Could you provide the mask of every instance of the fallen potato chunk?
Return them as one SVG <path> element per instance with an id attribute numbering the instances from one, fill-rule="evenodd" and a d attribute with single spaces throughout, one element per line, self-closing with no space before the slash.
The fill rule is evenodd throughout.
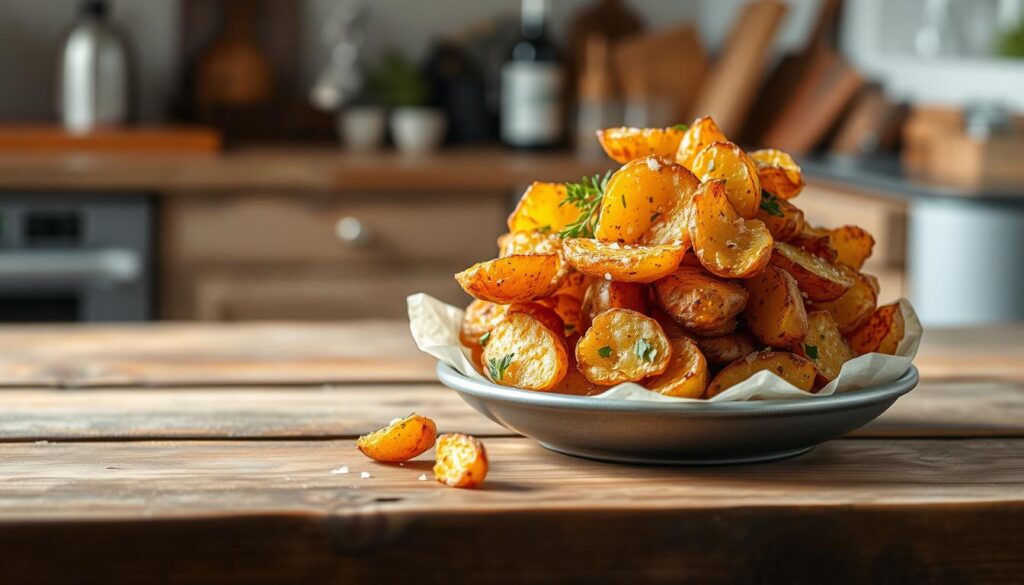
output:
<path id="1" fill-rule="evenodd" d="M 755 218 L 764 222 L 772 237 L 776 241 L 788 241 L 799 237 L 803 231 L 805 224 L 804 213 L 794 205 L 767 192 L 763 192 L 761 206 Z"/>
<path id="2" fill-rule="evenodd" d="M 450 487 L 461 488 L 472 488 L 483 482 L 486 477 L 489 466 L 487 455 L 483 443 L 471 436 L 459 433 L 446 433 L 437 438 L 436 459 L 433 471 L 436 480 Z"/>
<path id="3" fill-rule="evenodd" d="M 568 357 L 560 326 L 555 330 L 533 315 L 526 312 L 514 312 L 510 309 L 509 313 L 490 333 L 481 358 L 485 375 L 493 382 L 506 386 L 539 391 L 547 391 L 555 388 L 566 374 L 568 365 Z M 544 307 L 538 307 L 544 310 L 554 312 Z"/>
<path id="4" fill-rule="evenodd" d="M 503 304 L 527 301 L 551 295 L 559 286 L 560 259 L 556 253 L 544 255 L 513 255 L 479 263 L 455 275 L 456 280 L 467 293 L 478 299 Z"/>
<path id="5" fill-rule="evenodd" d="M 695 195 L 689 221 L 689 230 L 694 251 L 702 266 L 715 275 L 725 278 L 748 278 L 762 271 L 771 259 L 773 240 L 766 226 L 760 220 L 745 220 L 736 213 L 726 196 L 724 181 L 713 180 L 703 184 Z"/>
<path id="6" fill-rule="evenodd" d="M 832 301 L 810 303 L 815 310 L 825 310 L 831 314 L 839 329 L 844 335 L 848 335 L 865 324 L 877 307 L 878 287 L 877 281 L 873 276 L 860 273 L 846 265 L 838 265 L 837 269 L 843 272 L 854 284 L 840 296 Z"/>
<path id="7" fill-rule="evenodd" d="M 856 356 L 843 336 L 831 315 L 825 311 L 813 311 L 808 314 L 808 332 L 803 341 L 794 346 L 794 353 L 810 360 L 814 363 L 818 373 L 816 380 L 817 387 L 824 386 L 836 378 L 839 374 L 843 364 Z"/>
<path id="8" fill-rule="evenodd" d="M 878 307 L 865 324 L 851 334 L 849 339 L 851 347 L 858 355 L 862 355 L 873 352 L 894 355 L 905 334 L 905 322 L 898 303 Z"/>
<path id="9" fill-rule="evenodd" d="M 686 337 L 681 337 L 670 340 L 671 358 L 667 368 L 663 373 L 644 382 L 644 386 L 650 390 L 668 396 L 692 398 L 700 398 L 705 391 L 708 381 L 708 368 L 706 359 L 694 341 Z"/>
<path id="10" fill-rule="evenodd" d="M 853 280 L 841 271 L 821 258 L 801 249 L 782 242 L 775 242 L 771 263 L 787 272 L 796 280 L 799 287 L 811 301 L 829 301 L 837 299 L 853 285 Z"/>
<path id="11" fill-rule="evenodd" d="M 750 296 L 745 311 L 746 322 L 753 337 L 762 344 L 778 348 L 788 348 L 794 344 L 803 340 L 808 330 L 808 322 L 803 300 L 796 282 L 789 273 L 771 264 L 759 275 L 743 282 Z"/>
<path id="12" fill-rule="evenodd" d="M 674 273 L 655 282 L 653 287 L 660 306 L 683 327 L 697 333 L 720 332 L 734 317 L 742 312 L 746 305 L 748 294 L 740 283 L 718 279 L 701 268 L 681 265 Z"/>
<path id="13" fill-rule="evenodd" d="M 485 335 L 504 318 L 508 306 L 475 299 L 467 307 L 460 328 L 460 341 L 464 346 L 484 345 L 480 338 Z"/>
<path id="14" fill-rule="evenodd" d="M 761 185 L 763 189 L 783 199 L 791 199 L 799 195 L 804 186 L 801 169 L 788 153 L 775 149 L 765 149 L 754 151 L 748 154 L 756 166 Z"/>
<path id="15" fill-rule="evenodd" d="M 708 362 L 715 365 L 727 364 L 755 352 L 755 347 L 750 337 L 742 333 L 733 333 L 726 335 L 712 337 L 700 336 L 695 340 Z"/>
<path id="16" fill-rule="evenodd" d="M 355 443 L 358 450 L 373 460 L 384 462 L 400 462 L 409 460 L 423 453 L 434 446 L 437 434 L 435 422 L 428 418 L 414 413 L 403 419 L 399 418 L 395 419 L 387 426 L 371 433 L 359 437 Z"/>
<path id="17" fill-rule="evenodd" d="M 646 246 L 603 242 L 595 239 L 571 238 L 563 240 L 563 253 L 567 262 L 579 272 L 595 277 L 618 282 L 649 283 L 671 274 L 677 268 L 686 252 L 686 248 L 681 245 L 658 245 Z"/>
<path id="18" fill-rule="evenodd" d="M 636 244 L 648 235 L 651 229 L 662 216 L 678 207 L 680 200 L 686 201 L 693 187 L 694 176 L 684 168 L 668 160 L 654 156 L 650 156 L 632 160 L 609 177 L 601 203 L 601 211 L 593 235 L 598 240 L 623 244 Z"/>
<path id="19" fill-rule="evenodd" d="M 859 227 L 851 225 L 847 225 L 828 231 L 830 245 L 837 252 L 836 262 L 858 270 L 862 267 L 865 260 L 871 256 L 875 242 L 874 238 L 866 231 Z"/>
<path id="20" fill-rule="evenodd" d="M 588 320 L 592 321 L 596 316 L 605 311 L 614 308 L 628 309 L 642 313 L 646 313 L 648 309 L 648 286 L 641 284 L 610 281 L 601 278 L 593 281 L 587 291 L 582 306 L 583 311 Z"/>
<path id="21" fill-rule="evenodd" d="M 671 356 L 671 350 L 668 339 L 656 321 L 637 312 L 624 309 L 611 309 L 598 315 L 576 346 L 577 367 L 591 383 L 603 385 L 612 385 L 628 381 L 637 381 L 663 373 L 668 366 Z"/>
<path id="22" fill-rule="evenodd" d="M 769 370 L 799 389 L 808 392 L 812 390 L 817 372 L 813 363 L 802 357 L 789 352 L 762 351 L 762 352 L 750 354 L 729 364 L 718 373 L 711 382 L 707 391 L 707 397 L 710 398 L 732 387 L 741 383 L 760 371 Z"/>
<path id="23" fill-rule="evenodd" d="M 643 128 L 619 127 L 605 129 L 597 131 L 598 140 L 607 155 L 619 164 L 624 164 L 641 157 L 652 155 L 671 159 L 675 154 L 684 135 L 684 130 L 676 127 L 660 128 Z"/>
<path id="24" fill-rule="evenodd" d="M 515 209 L 508 218 L 507 223 L 510 232 L 525 231 L 542 231 L 557 233 L 576 220 L 579 215 L 579 210 L 571 205 L 563 205 L 562 202 L 566 199 L 567 191 L 565 184 L 557 183 L 534 182 L 527 189 L 522 196 Z"/>
<path id="25" fill-rule="evenodd" d="M 716 142 L 726 142 L 727 138 L 721 131 L 711 117 L 703 117 L 695 120 L 685 132 L 680 142 L 675 158 L 676 163 L 692 170 L 694 160 L 700 151 L 709 145 Z"/>
<path id="26" fill-rule="evenodd" d="M 715 142 L 701 151 L 694 160 L 692 171 L 703 183 L 712 180 L 725 180 L 725 193 L 736 212 L 745 219 L 752 219 L 757 215 L 761 202 L 761 187 L 755 165 L 739 146 L 729 142 Z"/>

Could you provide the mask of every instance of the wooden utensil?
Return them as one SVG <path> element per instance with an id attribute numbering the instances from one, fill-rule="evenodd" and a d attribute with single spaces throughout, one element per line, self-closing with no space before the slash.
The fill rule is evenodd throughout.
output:
<path id="1" fill-rule="evenodd" d="M 697 31 L 691 25 L 683 24 L 666 30 L 629 39 L 619 42 L 613 51 L 613 68 L 622 86 L 626 101 L 641 103 L 653 99 L 669 99 L 672 119 L 679 121 L 689 120 L 696 91 L 702 84 L 709 65 Z"/>

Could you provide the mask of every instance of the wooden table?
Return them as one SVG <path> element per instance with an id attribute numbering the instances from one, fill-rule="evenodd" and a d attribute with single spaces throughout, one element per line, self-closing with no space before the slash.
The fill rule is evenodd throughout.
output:
<path id="1" fill-rule="evenodd" d="M 227 583 L 568 582 L 839 582 L 1020 583 L 1024 576 L 1024 327 L 952 332 L 928 331 L 920 357 L 922 384 L 872 425 L 797 458 L 768 464 L 713 468 L 636 467 L 596 462 L 553 454 L 487 420 L 433 380 L 432 362 L 416 352 L 402 323 L 372 322 L 341 325 L 154 325 L 115 327 L 9 327 L 0 335 L 0 476 L 0 583 L 65 582 Z M 413 410 L 434 417 L 441 431 L 471 432 L 486 441 L 493 468 L 482 490 L 453 490 L 431 481 L 431 454 L 402 465 L 375 464 L 354 450 L 352 438 Z"/>

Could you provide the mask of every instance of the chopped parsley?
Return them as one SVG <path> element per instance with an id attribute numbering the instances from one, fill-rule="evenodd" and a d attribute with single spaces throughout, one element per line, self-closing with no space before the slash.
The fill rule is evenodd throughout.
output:
<path id="1" fill-rule="evenodd" d="M 567 196 L 559 205 L 571 204 L 578 209 L 580 213 L 576 220 L 570 224 L 558 234 L 561 238 L 593 237 L 599 215 L 600 205 L 609 180 L 612 174 L 612 170 L 608 170 L 604 176 L 598 175 L 582 178 L 580 183 L 567 183 Z"/>
<path id="2" fill-rule="evenodd" d="M 607 358 L 611 356 L 612 350 L 610 346 L 604 346 L 598 349 L 598 354 L 603 358 Z"/>
<path id="3" fill-rule="evenodd" d="M 760 208 L 770 215 L 778 217 L 783 217 L 784 215 L 783 211 L 782 211 L 777 198 L 772 194 L 767 191 L 763 192 L 760 204 Z"/>
<path id="4" fill-rule="evenodd" d="M 646 341 L 647 340 L 640 338 L 642 339 L 638 339 L 634 347 L 634 350 L 636 354 L 642 361 L 653 362 L 657 354 L 657 349 Z"/>
<path id="5" fill-rule="evenodd" d="M 807 356 L 813 360 L 817 360 L 819 355 L 817 346 L 812 345 L 804 344 L 804 350 Z"/>
<path id="6" fill-rule="evenodd" d="M 689 129 L 689 125 L 681 123 L 671 126 L 671 129 L 679 131 L 686 131 Z"/>
<path id="7" fill-rule="evenodd" d="M 515 353 L 508 353 L 500 359 L 494 358 L 489 359 L 487 364 L 489 373 L 492 380 L 501 380 L 512 361 L 514 357 Z"/>
<path id="8" fill-rule="evenodd" d="M 489 340 L 491 335 L 491 331 L 487 331 L 479 337 L 479 342 L 481 346 L 486 346 L 486 345 Z"/>

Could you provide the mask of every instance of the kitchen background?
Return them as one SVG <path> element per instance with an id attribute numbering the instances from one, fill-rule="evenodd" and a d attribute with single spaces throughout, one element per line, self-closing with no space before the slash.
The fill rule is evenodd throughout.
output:
<path id="1" fill-rule="evenodd" d="M 612 166 L 593 151 L 596 141 L 575 141 L 603 125 L 685 123 L 696 115 L 713 114 L 731 138 L 747 145 L 780 147 L 798 156 L 809 184 L 799 203 L 814 224 L 860 224 L 876 236 L 875 255 L 864 268 L 882 279 L 883 300 L 910 296 L 926 324 L 957 325 L 1024 320 L 1024 91 L 1024 0 L 760 0 L 524 0 L 372 0 L 162 0 L 101 2 L 5 0 L 0 10 L 0 321 L 335 319 L 402 316 L 407 293 L 425 291 L 463 305 L 467 300 L 450 275 L 488 254 L 515 199 L 530 180 L 576 180 Z M 513 83 L 542 83 L 553 70 L 565 75 L 564 93 L 549 95 L 546 103 L 507 109 Z M 518 81 L 504 74 L 525 31 L 533 59 Z M 74 58 L 77 40 L 105 55 L 126 55 L 125 75 L 104 59 Z M 542 128 L 521 125 L 527 119 L 543 120 Z"/>

